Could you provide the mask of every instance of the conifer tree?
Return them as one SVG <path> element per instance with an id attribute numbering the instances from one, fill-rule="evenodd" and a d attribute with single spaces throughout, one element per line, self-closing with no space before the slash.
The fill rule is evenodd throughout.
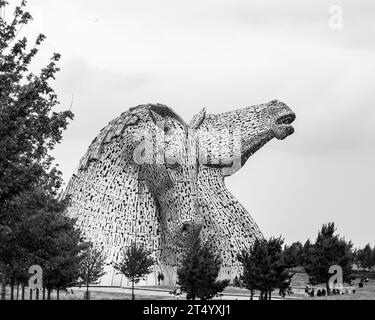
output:
<path id="1" fill-rule="evenodd" d="M 343 273 L 343 281 L 345 282 L 349 281 L 351 277 L 353 259 L 352 244 L 350 240 L 349 242 L 335 234 L 336 229 L 334 223 L 329 223 L 326 225 L 324 224 L 318 234 L 316 241 L 310 248 L 310 256 L 304 266 L 310 278 L 310 283 L 315 284 L 325 283 L 327 287 L 327 291 L 329 292 L 328 282 L 332 274 L 329 274 L 329 269 L 331 266 L 338 265 L 342 267 Z"/>
<path id="2" fill-rule="evenodd" d="M 219 274 L 221 263 L 219 259 L 209 248 L 206 244 L 202 245 L 198 237 L 192 244 L 181 263 L 181 265 L 177 272 L 178 278 L 178 283 L 181 287 L 182 291 L 187 293 L 187 299 L 195 300 L 197 298 L 204 300 L 210 299 L 222 292 L 229 283 L 229 280 L 218 281 L 217 278 Z"/>

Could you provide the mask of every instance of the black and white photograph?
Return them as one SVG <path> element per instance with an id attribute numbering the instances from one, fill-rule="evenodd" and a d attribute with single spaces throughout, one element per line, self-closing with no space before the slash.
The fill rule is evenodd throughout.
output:
<path id="1" fill-rule="evenodd" d="M 137 310 L 132 319 L 172 319 L 186 316 L 229 319 L 259 304 L 278 304 L 339 301 L 375 300 L 375 2 L 370 0 L 190 0 L 106 0 L 0 0 L 0 311 L 7 302 L 58 306 L 72 301 L 83 301 L 87 306 L 99 300 L 125 303 L 127 310 Z"/>

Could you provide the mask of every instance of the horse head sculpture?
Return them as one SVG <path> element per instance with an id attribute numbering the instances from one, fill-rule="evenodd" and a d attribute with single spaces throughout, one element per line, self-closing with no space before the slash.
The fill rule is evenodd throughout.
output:
<path id="1" fill-rule="evenodd" d="M 220 278 L 233 278 L 238 275 L 241 269 L 236 257 L 241 250 L 249 248 L 256 238 L 262 237 L 262 233 L 246 209 L 233 197 L 224 184 L 224 178 L 238 171 L 246 162 L 248 158 L 274 137 L 281 140 L 295 131 L 291 125 L 296 115 L 283 103 L 275 100 L 267 103 L 217 115 L 207 114 L 205 110 L 196 115 L 188 125 L 169 107 L 159 104 L 142 105 L 131 109 L 109 123 L 94 140 L 81 161 L 77 172 L 69 182 L 66 193 L 72 199 L 67 213 L 77 219 L 77 224 L 83 231 L 86 238 L 105 251 L 108 263 L 117 262 L 121 257 L 121 250 L 133 241 L 144 244 L 152 252 L 156 262 L 152 283 L 157 283 L 156 276 L 161 271 L 165 276 L 165 283 L 172 284 L 176 283 L 176 269 L 188 245 L 198 236 L 218 253 L 222 262 Z"/>

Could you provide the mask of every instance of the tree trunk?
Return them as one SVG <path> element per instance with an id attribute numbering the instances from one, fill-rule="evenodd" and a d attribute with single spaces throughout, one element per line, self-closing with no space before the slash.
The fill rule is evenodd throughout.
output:
<path id="1" fill-rule="evenodd" d="M 5 300 L 6 298 L 6 276 L 5 272 L 2 272 L 2 276 L 1 291 L 1 300 Z"/>
<path id="2" fill-rule="evenodd" d="M 85 296 L 86 300 L 89 300 L 90 299 L 89 294 L 89 283 L 87 283 L 86 286 L 86 298 Z"/>
<path id="3" fill-rule="evenodd" d="M 39 301 L 39 288 L 37 288 L 36 291 L 35 296 L 37 301 L 38 299 Z"/>
<path id="4" fill-rule="evenodd" d="M 11 279 L 10 282 L 10 300 L 14 300 L 14 279 Z"/>
<path id="5" fill-rule="evenodd" d="M 254 290 L 250 290 L 250 300 L 253 300 L 254 296 Z"/>
<path id="6" fill-rule="evenodd" d="M 268 295 L 269 299 L 270 301 L 271 299 L 272 291 L 269 291 Z"/>
<path id="7" fill-rule="evenodd" d="M 134 281 L 135 281 L 133 276 L 132 281 L 132 300 L 135 300 L 134 289 Z"/>
<path id="8" fill-rule="evenodd" d="M 21 293 L 21 300 L 25 300 L 25 286 L 26 285 L 22 284 Z"/>
<path id="9" fill-rule="evenodd" d="M 47 289 L 47 300 L 51 300 L 51 290 Z"/>
<path id="10" fill-rule="evenodd" d="M 42 291 L 43 300 L 45 300 L 45 290 L 46 292 L 45 287 L 43 287 L 43 293 Z"/>
<path id="11" fill-rule="evenodd" d="M 33 295 L 32 290 L 33 289 L 29 289 L 29 300 L 32 300 Z"/>

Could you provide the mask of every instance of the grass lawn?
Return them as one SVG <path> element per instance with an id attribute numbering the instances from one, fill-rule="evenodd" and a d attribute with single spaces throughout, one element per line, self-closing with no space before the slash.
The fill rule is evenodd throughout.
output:
<path id="1" fill-rule="evenodd" d="M 353 285 L 356 291 L 355 293 L 350 293 L 342 295 L 332 295 L 324 297 L 308 297 L 301 294 L 295 294 L 285 298 L 287 299 L 316 300 L 375 300 L 375 279 L 370 279 L 368 283 L 365 284 L 363 288 L 358 288 L 358 280 L 354 281 Z M 173 287 L 149 286 L 136 289 L 135 296 L 136 300 L 168 300 L 185 299 L 182 297 L 177 297 L 168 293 L 173 289 Z M 90 296 L 91 300 L 131 300 L 131 292 L 129 288 L 107 288 L 95 287 L 90 289 Z M 73 288 L 73 290 L 69 289 L 67 292 L 63 291 L 60 291 L 60 300 L 83 300 L 85 289 Z M 237 288 L 229 287 L 225 289 L 224 294 L 235 295 L 248 295 L 248 290 Z M 55 290 L 51 295 L 52 300 L 57 300 L 56 291 Z M 29 301 L 29 290 L 25 290 L 25 299 Z M 7 301 L 10 297 L 10 289 L 7 287 Z M 275 290 L 273 297 L 280 299 Z M 42 300 L 42 294 L 40 294 L 38 299 Z M 33 300 L 35 300 L 35 292 L 33 295 Z M 233 300 L 235 300 L 236 296 L 233 296 Z M 256 296 L 253 300 L 257 300 Z"/>

